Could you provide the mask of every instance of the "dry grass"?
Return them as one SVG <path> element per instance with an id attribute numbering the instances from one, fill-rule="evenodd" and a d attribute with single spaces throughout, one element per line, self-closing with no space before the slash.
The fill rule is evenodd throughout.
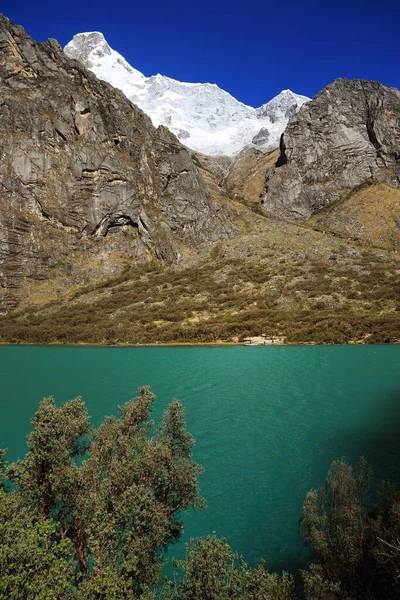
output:
<path id="1" fill-rule="evenodd" d="M 385 184 L 376 184 L 364 188 L 352 194 L 345 200 L 316 215 L 309 221 L 310 225 L 322 230 L 331 232 L 342 237 L 360 241 L 366 244 L 391 250 L 400 250 L 400 190 L 392 188 Z"/>
<path id="2" fill-rule="evenodd" d="M 129 269 L 118 277 L 80 289 L 66 300 L 38 310 L 21 311 L 0 320 L 0 335 L 3 341 L 45 343 L 156 343 L 229 341 L 257 335 L 285 335 L 289 342 L 347 343 L 352 342 L 394 342 L 400 339 L 399 281 L 400 265 L 397 257 L 385 252 L 361 249 L 337 238 L 304 228 L 264 218 L 257 219 L 255 214 L 251 232 L 241 234 L 229 241 L 205 248 L 195 257 L 189 253 L 178 267 L 167 267 L 154 263 Z"/>

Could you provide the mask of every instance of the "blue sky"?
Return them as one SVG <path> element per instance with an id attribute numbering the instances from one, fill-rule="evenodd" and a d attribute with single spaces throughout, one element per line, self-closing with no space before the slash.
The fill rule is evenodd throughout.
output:
<path id="1" fill-rule="evenodd" d="M 177 0 L 128 1 L 122 0 L 84 0 L 80 2 L 48 0 L 2 0 L 0 10 L 14 22 L 23 25 L 29 34 L 39 42 L 53 36 L 64 46 L 77 32 L 101 30 L 111 46 L 125 56 L 130 64 L 148 76 L 159 72 L 179 80 L 216 83 L 246 104 L 259 106 L 284 89 L 290 88 L 297 93 L 312 96 L 337 77 L 374 79 L 400 88 L 400 2 L 395 0 L 337 0 L 332 3 L 312 0 L 286 2 L 206 0 L 199 1 Z"/>

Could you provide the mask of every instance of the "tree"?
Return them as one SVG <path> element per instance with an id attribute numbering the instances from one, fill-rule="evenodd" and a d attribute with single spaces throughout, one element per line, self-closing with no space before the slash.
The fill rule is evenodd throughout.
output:
<path id="1" fill-rule="evenodd" d="M 25 598 L 34 598 L 38 600 L 65 600 L 73 597 L 73 588 L 71 582 L 73 571 L 70 559 L 72 552 L 72 545 L 69 539 L 61 540 L 57 533 L 56 525 L 47 520 L 38 520 L 32 519 L 30 513 L 20 504 L 18 496 L 12 493 L 7 493 L 1 489 L 0 494 L 0 598 L 5 600 Z"/>
<path id="2" fill-rule="evenodd" d="M 371 537 L 368 546 L 369 570 L 374 574 L 371 580 L 375 599 L 397 600 L 400 596 L 400 492 L 390 487 L 385 488 L 383 494 L 382 502 L 371 512 Z"/>
<path id="3" fill-rule="evenodd" d="M 5 457 L 7 453 L 7 449 L 0 449 L 0 489 L 4 489 L 4 484 L 7 478 L 6 471 L 6 462 L 4 457 Z"/>
<path id="4" fill-rule="evenodd" d="M 336 582 L 332 582 L 327 579 L 323 569 L 320 565 L 311 564 L 309 570 L 302 571 L 302 575 L 304 587 L 304 595 L 307 600 L 338 600 L 343 599 L 343 595 L 340 584 Z"/>
<path id="5" fill-rule="evenodd" d="M 307 494 L 303 507 L 303 512 L 299 528 L 300 535 L 305 543 L 310 549 L 313 557 L 320 562 L 322 568 L 307 575 L 309 588 L 316 578 L 329 583 L 337 584 L 344 594 L 345 598 L 356 592 L 358 584 L 358 571 L 364 559 L 366 536 L 369 526 L 369 520 L 364 500 L 370 484 L 370 472 L 364 459 L 360 459 L 355 471 L 345 460 L 334 461 L 329 470 L 324 486 Z M 336 593 L 338 586 L 328 591 L 331 594 Z M 320 598 L 334 598 L 335 596 L 325 595 Z"/>
<path id="6" fill-rule="evenodd" d="M 178 539 L 183 528 L 179 518 L 182 511 L 202 507 L 204 503 L 199 494 L 198 477 L 203 469 L 191 460 L 192 436 L 186 431 L 183 407 L 175 399 L 164 413 L 160 426 L 156 429 L 150 417 L 154 396 L 148 387 L 141 387 L 137 398 L 119 408 L 119 417 L 107 417 L 97 430 L 92 428 L 84 403 L 78 398 L 57 408 L 52 398 L 43 399 L 32 422 L 33 429 L 28 438 L 28 452 L 25 458 L 9 467 L 8 475 L 15 491 L 10 492 L 30 515 L 33 523 L 50 524 L 59 544 L 68 539 L 73 570 L 73 585 L 84 598 L 120 598 L 149 597 L 148 586 L 159 582 L 164 552 L 167 546 Z"/>
<path id="7" fill-rule="evenodd" d="M 280 576 L 276 574 L 269 574 L 262 563 L 256 569 L 250 569 L 240 556 L 231 549 L 225 539 L 218 539 L 214 534 L 205 538 L 193 539 L 186 547 L 186 556 L 184 560 L 177 561 L 177 565 L 183 571 L 183 575 L 178 584 L 164 592 L 163 600 L 229 600 L 235 598 L 241 598 L 245 600 L 292 600 L 294 597 L 292 577 L 285 573 Z"/>
<path id="8" fill-rule="evenodd" d="M 180 519 L 182 511 L 200 508 L 205 504 L 199 493 L 198 478 L 203 469 L 192 461 L 193 439 L 186 429 L 183 409 L 178 400 L 172 400 L 157 428 L 150 417 L 154 396 L 148 387 L 142 387 L 137 398 L 119 408 L 117 417 L 106 417 L 97 430 L 92 427 L 84 404 L 79 397 L 57 408 L 52 398 L 44 398 L 32 421 L 32 430 L 28 437 L 28 452 L 24 459 L 8 466 L 5 459 L 6 451 L 0 449 L 0 600 L 155 600 L 155 594 L 164 600 L 294 600 L 294 582 L 290 574 L 270 574 L 262 563 L 251 569 L 225 540 L 214 535 L 193 540 L 187 545 L 185 558 L 175 563 L 182 575 L 159 590 L 166 547 L 180 538 L 183 527 Z M 400 492 L 387 488 L 380 504 L 368 514 L 365 501 L 371 473 L 362 458 L 355 469 L 343 460 L 332 462 L 324 486 L 307 493 L 299 526 L 300 535 L 318 562 L 302 573 L 305 600 L 398 600 L 400 593 Z"/>

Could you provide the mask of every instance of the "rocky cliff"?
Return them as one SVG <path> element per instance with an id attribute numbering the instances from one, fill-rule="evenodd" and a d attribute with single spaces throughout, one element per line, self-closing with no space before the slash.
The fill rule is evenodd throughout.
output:
<path id="1" fill-rule="evenodd" d="M 275 215 L 289 218 L 306 219 L 320 209 L 331 205 L 355 187 L 369 180 L 385 183 L 393 187 L 400 187 L 400 91 L 372 81 L 338 79 L 324 89 L 310 102 L 304 105 L 289 123 L 281 138 L 280 155 L 275 167 L 268 172 L 262 206 Z"/>
<path id="2" fill-rule="evenodd" d="M 80 284 L 118 273 L 127 265 L 155 257 L 171 261 L 176 259 L 180 245 L 195 245 L 229 235 L 230 230 L 220 210 L 212 205 L 203 181 L 189 153 L 165 127 L 154 128 L 149 118 L 119 91 L 97 78 L 79 63 L 66 57 L 55 39 L 39 44 L 32 40 L 21 27 L 13 25 L 6 17 L 0 16 L 0 311 L 4 311 L 31 295 L 40 294 L 43 300 L 51 300 L 75 283 Z"/>

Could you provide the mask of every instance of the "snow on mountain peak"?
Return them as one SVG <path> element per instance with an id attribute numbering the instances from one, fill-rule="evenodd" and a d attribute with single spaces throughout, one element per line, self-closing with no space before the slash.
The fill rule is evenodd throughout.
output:
<path id="1" fill-rule="evenodd" d="M 210 155 L 233 155 L 241 151 L 245 146 L 252 145 L 263 151 L 270 151 L 278 146 L 280 137 L 286 126 L 289 119 L 309 98 L 295 94 L 289 90 L 284 90 L 269 102 L 256 109 L 240 102 L 215 84 L 181 82 L 159 74 L 147 78 L 139 71 L 130 66 L 123 56 L 109 46 L 102 33 L 98 32 L 78 33 L 63 49 L 70 58 L 78 60 L 99 77 L 123 91 L 127 97 L 150 116 L 155 126 L 165 125 L 182 141 L 191 149 Z"/>
<path id="2" fill-rule="evenodd" d="M 112 55 L 112 50 L 106 41 L 103 34 L 100 32 L 87 32 L 75 35 L 71 41 L 67 45 L 64 50 L 69 57 L 77 59 L 90 69 L 96 61 L 108 55 Z"/>
<path id="3" fill-rule="evenodd" d="M 287 120 L 298 111 L 298 110 L 305 102 L 309 101 L 309 98 L 295 94 L 290 90 L 284 90 L 270 101 L 257 109 L 258 118 L 264 118 L 268 117 L 273 124 L 279 120 Z"/>

